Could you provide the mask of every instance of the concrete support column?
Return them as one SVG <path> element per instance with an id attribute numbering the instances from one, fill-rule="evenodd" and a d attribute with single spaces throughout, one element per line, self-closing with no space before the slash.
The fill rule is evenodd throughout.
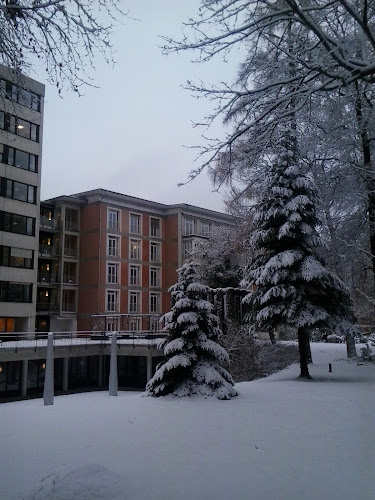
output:
<path id="1" fill-rule="evenodd" d="M 21 381 L 21 395 L 22 397 L 26 397 L 27 393 L 27 389 L 28 371 L 28 360 L 22 360 L 22 364 Z"/>
<path id="2" fill-rule="evenodd" d="M 149 352 L 147 356 L 147 383 L 152 377 L 152 359 L 151 352 Z"/>
<path id="3" fill-rule="evenodd" d="M 65 358 L 63 358 L 63 386 L 62 388 L 64 392 L 67 392 L 68 390 L 68 383 L 69 365 L 69 358 L 67 357 Z"/>

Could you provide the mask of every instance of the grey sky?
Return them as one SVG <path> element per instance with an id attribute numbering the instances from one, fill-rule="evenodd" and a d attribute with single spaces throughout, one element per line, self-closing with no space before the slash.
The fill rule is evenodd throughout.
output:
<path id="1" fill-rule="evenodd" d="M 202 143 L 201 134 L 208 131 L 192 128 L 192 122 L 201 120 L 212 108 L 212 104 L 202 99 L 198 100 L 180 86 L 188 79 L 212 82 L 228 79 L 233 75 L 235 66 L 230 67 L 225 63 L 196 64 L 190 63 L 193 53 L 163 56 L 158 46 L 161 42 L 157 35 L 180 35 L 183 21 L 196 14 L 200 0 L 179 1 L 173 0 L 127 0 L 122 3 L 139 21 L 126 20 L 124 25 L 117 28 L 113 38 L 117 63 L 114 70 L 98 59 L 93 77 L 99 89 L 85 88 L 83 98 L 66 92 L 63 99 L 59 98 L 55 88 L 47 85 L 46 92 L 43 148 L 42 199 L 101 187 L 110 190 L 165 203 L 187 203 L 217 210 L 224 210 L 222 193 L 214 193 L 208 177 L 204 174 L 191 184 L 178 188 L 176 183 L 185 181 L 190 170 L 198 165 L 193 163 L 197 152 L 183 147 Z M 214 136 L 222 132 L 222 127 L 218 124 L 209 134 Z M 30 75 L 42 81 L 41 75 Z"/>

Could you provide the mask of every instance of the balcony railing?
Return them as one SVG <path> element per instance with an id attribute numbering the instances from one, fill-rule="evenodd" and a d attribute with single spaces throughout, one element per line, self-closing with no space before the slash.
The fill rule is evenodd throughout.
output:
<path id="1" fill-rule="evenodd" d="M 40 218 L 40 228 L 55 230 L 58 230 L 59 228 L 59 221 L 55 219 L 49 219 L 48 217 L 42 216 Z"/>
<path id="2" fill-rule="evenodd" d="M 78 249 L 76 248 L 70 248 L 65 247 L 64 250 L 64 256 L 73 257 L 78 257 Z"/>
<path id="3" fill-rule="evenodd" d="M 59 249 L 57 246 L 44 244 L 40 244 L 39 247 L 39 254 L 42 255 L 54 256 L 59 255 Z"/>
<path id="4" fill-rule="evenodd" d="M 76 285 L 77 283 L 77 277 L 69 275 L 64 275 L 63 278 L 63 284 Z"/>
<path id="5" fill-rule="evenodd" d="M 74 221 L 69 221 L 65 220 L 65 228 L 66 230 L 71 231 L 78 232 L 79 230 L 78 222 Z"/>
<path id="6" fill-rule="evenodd" d="M 57 313 L 59 310 L 59 308 L 57 304 L 53 304 L 46 302 L 37 302 L 36 307 L 37 312 L 50 313 Z"/>
<path id="7" fill-rule="evenodd" d="M 75 313 L 77 312 L 77 308 L 75 303 L 63 303 L 61 312 L 64 313 Z"/>
<path id="8" fill-rule="evenodd" d="M 38 273 L 38 277 L 37 279 L 39 284 L 57 284 L 59 281 L 58 276 L 52 275 L 48 273 Z"/>

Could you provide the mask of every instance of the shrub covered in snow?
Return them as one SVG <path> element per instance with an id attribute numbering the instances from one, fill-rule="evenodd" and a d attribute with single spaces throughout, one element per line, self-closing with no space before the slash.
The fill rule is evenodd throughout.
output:
<path id="1" fill-rule="evenodd" d="M 297 343 L 287 342 L 279 342 L 272 344 L 268 341 L 259 340 L 251 332 L 248 327 L 244 326 L 240 327 L 232 322 L 229 327 L 221 342 L 230 356 L 231 362 L 229 369 L 231 374 L 236 382 L 248 381 L 264 377 L 281 370 L 294 363 L 298 362 L 299 357 Z"/>
<path id="2" fill-rule="evenodd" d="M 168 332 L 168 336 L 163 343 L 164 353 L 164 360 L 159 364 L 153 377 L 146 386 L 146 395 L 159 396 L 170 394 L 180 397 L 193 395 L 214 396 L 220 399 L 228 399 L 237 395 L 232 377 L 222 365 L 229 362 L 227 351 L 216 342 L 221 332 L 218 326 L 218 318 L 212 313 L 213 305 L 205 299 L 209 288 L 197 282 L 197 264 L 189 263 L 184 265 L 178 270 L 179 278 L 177 283 L 170 288 L 172 296 L 172 310 L 164 316 L 166 323 L 164 330 Z"/>

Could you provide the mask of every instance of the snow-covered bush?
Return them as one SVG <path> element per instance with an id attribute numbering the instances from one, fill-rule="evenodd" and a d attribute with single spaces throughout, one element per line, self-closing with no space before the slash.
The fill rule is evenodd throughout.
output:
<path id="1" fill-rule="evenodd" d="M 373 332 L 368 338 L 367 342 L 365 347 L 361 348 L 361 354 L 362 358 L 366 361 L 375 361 L 375 335 Z"/>
<path id="2" fill-rule="evenodd" d="M 228 369 L 236 382 L 248 381 L 264 377 L 283 369 L 292 364 L 298 361 L 299 357 L 297 345 L 291 342 L 279 342 L 272 344 L 268 341 L 258 340 L 256 334 L 254 334 L 248 326 L 240 326 L 233 323 L 229 324 L 227 333 L 222 338 L 221 343 L 230 355 L 231 363 Z"/>
<path id="3" fill-rule="evenodd" d="M 178 282 L 170 288 L 172 299 L 172 310 L 163 317 L 166 322 L 165 330 L 169 335 L 162 344 L 164 351 L 164 360 L 159 364 L 153 377 L 146 385 L 146 395 L 155 396 L 162 396 L 170 394 L 180 397 L 194 395 L 213 396 L 219 399 L 228 399 L 237 395 L 232 377 L 222 365 L 229 362 L 229 356 L 225 349 L 219 345 L 217 341 L 221 332 L 218 326 L 218 318 L 213 313 L 213 305 L 205 299 L 209 288 L 197 282 L 197 264 L 187 263 L 177 270 L 179 277 Z"/>
<path id="4" fill-rule="evenodd" d="M 326 342 L 331 343 L 345 343 L 345 338 L 346 337 L 335 334 L 331 334 L 326 337 Z"/>

